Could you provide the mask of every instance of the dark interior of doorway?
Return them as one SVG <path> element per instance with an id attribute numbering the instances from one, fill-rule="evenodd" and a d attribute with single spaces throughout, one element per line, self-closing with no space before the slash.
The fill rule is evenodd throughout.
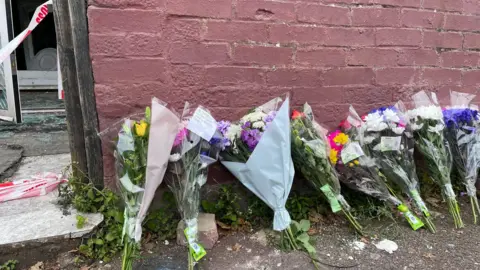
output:
<path id="1" fill-rule="evenodd" d="M 27 113 L 31 116 L 37 114 L 62 114 L 61 110 L 65 109 L 63 100 L 59 100 L 57 90 L 47 89 L 38 89 L 36 90 L 21 90 L 20 93 L 21 105 L 23 114 Z M 56 41 L 54 19 L 53 14 L 50 13 L 34 30 L 31 35 L 33 42 L 34 54 L 45 48 L 56 48 Z M 19 3 L 26 0 L 16 0 L 17 1 L 12 1 L 12 7 L 14 31 L 15 37 L 25 29 L 22 28 L 19 16 Z M 17 66 L 19 70 L 26 70 L 27 68 L 23 43 L 16 49 L 16 53 Z M 45 0 L 28 0 L 26 1 L 35 2 L 36 6 L 41 5 Z M 33 16 L 33 11 L 28 13 L 30 20 Z"/>

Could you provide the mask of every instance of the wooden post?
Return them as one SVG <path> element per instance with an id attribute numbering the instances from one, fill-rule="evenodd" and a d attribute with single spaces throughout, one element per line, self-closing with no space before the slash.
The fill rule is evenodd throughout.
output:
<path id="1" fill-rule="evenodd" d="M 92 67 L 89 52 L 89 39 L 87 23 L 87 8 L 85 0 L 68 0 L 71 27 L 76 30 L 72 32 L 74 52 L 78 85 L 80 102 L 82 110 L 83 122 L 83 128 L 85 139 L 85 149 L 88 173 L 88 176 L 95 185 L 103 187 L 104 183 L 103 174 L 103 161 L 102 156 L 101 141 L 98 135 L 98 120 L 94 90 L 94 81 Z"/>
<path id="2" fill-rule="evenodd" d="M 74 177 L 77 177 L 84 181 L 87 173 L 87 164 L 85 150 L 85 144 L 83 124 L 83 119 L 79 95 L 79 90 L 77 80 L 72 34 L 68 4 L 66 0 L 53 0 L 53 11 L 55 23 L 57 41 L 58 55 L 60 62 L 60 68 L 63 80 L 62 84 L 65 91 L 65 102 L 67 126 L 69 137 L 69 142 L 72 161 L 72 166 Z"/>

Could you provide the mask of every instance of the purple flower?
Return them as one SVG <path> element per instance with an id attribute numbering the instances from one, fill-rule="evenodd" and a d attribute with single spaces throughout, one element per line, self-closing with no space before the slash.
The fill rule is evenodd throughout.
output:
<path id="1" fill-rule="evenodd" d="M 265 121 L 267 124 L 273 121 L 276 115 L 277 111 L 270 111 L 265 118 Z"/>
<path id="2" fill-rule="evenodd" d="M 225 136 L 226 133 L 231 124 L 231 122 L 227 121 L 222 121 L 224 120 L 217 122 L 217 128 L 221 133 L 221 134 Z"/>
<path id="3" fill-rule="evenodd" d="M 247 129 L 251 127 L 251 123 L 252 122 L 249 121 L 245 122 L 242 126 L 241 125 L 242 129 Z"/>
<path id="4" fill-rule="evenodd" d="M 241 138 L 243 142 L 247 144 L 250 150 L 253 151 L 257 145 L 263 133 L 256 129 L 252 129 L 250 130 L 242 130 L 241 134 Z"/>

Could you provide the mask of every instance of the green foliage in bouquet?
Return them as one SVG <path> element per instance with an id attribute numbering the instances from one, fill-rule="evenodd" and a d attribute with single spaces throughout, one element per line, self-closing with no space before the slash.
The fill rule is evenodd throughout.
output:
<path id="1" fill-rule="evenodd" d="M 301 172 L 304 177 L 312 184 L 317 191 L 323 193 L 330 203 L 333 213 L 342 211 L 358 233 L 363 234 L 361 225 L 356 220 L 350 212 L 350 206 L 343 198 L 340 192 L 340 183 L 337 175 L 329 159 L 329 148 L 325 138 L 319 132 L 320 126 L 316 127 L 313 121 L 303 113 L 294 110 L 291 123 L 292 147 L 291 145 L 292 158 L 296 170 Z M 309 108 L 307 104 L 305 108 Z"/>

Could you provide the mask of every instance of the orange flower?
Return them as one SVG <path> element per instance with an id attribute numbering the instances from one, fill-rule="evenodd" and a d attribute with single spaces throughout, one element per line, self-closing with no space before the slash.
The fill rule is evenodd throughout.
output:
<path id="1" fill-rule="evenodd" d="M 302 112 L 300 112 L 296 110 L 295 109 L 292 113 L 292 117 L 290 118 L 295 119 L 300 117 L 304 118 L 302 117 L 305 117 L 305 114 Z"/>

